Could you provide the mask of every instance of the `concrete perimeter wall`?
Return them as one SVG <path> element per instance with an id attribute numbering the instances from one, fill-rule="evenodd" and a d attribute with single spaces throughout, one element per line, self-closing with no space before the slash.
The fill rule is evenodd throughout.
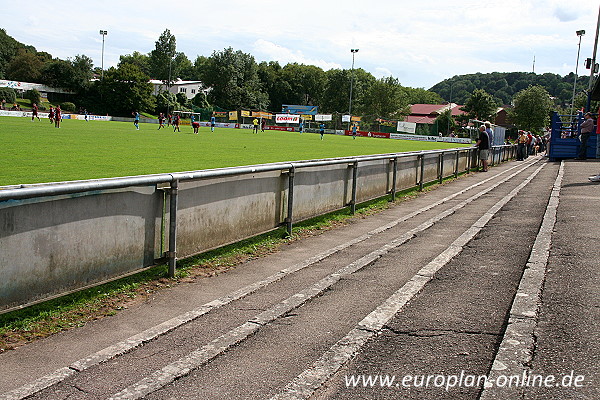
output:
<path id="1" fill-rule="evenodd" d="M 114 179 L 0 188 L 0 313 L 138 271 L 153 264 L 168 253 L 169 227 L 176 223 L 177 257 L 186 257 L 271 230 L 285 224 L 306 219 L 375 198 L 419 184 L 440 179 L 441 151 L 288 163 L 152 176 Z M 443 177 L 464 171 L 476 161 L 475 152 L 464 149 L 443 152 Z M 176 218 L 172 220 L 170 211 L 171 193 L 176 193 Z M 179 184 L 176 192 L 169 191 L 175 180 Z M 290 182 L 294 187 L 290 211 Z M 394 185 L 394 158 L 396 162 L 396 181 Z"/>

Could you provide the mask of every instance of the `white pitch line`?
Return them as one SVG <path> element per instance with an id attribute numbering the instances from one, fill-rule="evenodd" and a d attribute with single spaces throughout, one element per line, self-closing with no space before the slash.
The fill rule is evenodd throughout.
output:
<path id="1" fill-rule="evenodd" d="M 413 276 L 410 280 L 365 318 L 343 338 L 335 344 L 309 368 L 303 372 L 287 385 L 282 392 L 274 396 L 270 400 L 306 400 L 346 363 L 356 355 L 368 340 L 378 335 L 385 324 L 390 321 L 415 295 L 419 293 L 428 282 L 433 279 L 434 274 L 462 251 L 463 247 L 492 219 L 495 214 L 538 174 L 544 166 L 543 164 L 528 178 L 492 207 L 442 253 Z"/>
<path id="2" fill-rule="evenodd" d="M 261 313 L 251 320 L 224 334 L 186 356 L 169 364 L 134 384 L 113 395 L 109 400 L 139 399 L 159 389 L 190 372 L 253 334 L 262 326 L 271 322 L 294 309 L 299 307 L 339 281 L 342 277 L 347 276 L 370 264 L 392 249 L 396 248 L 412 239 L 417 234 L 429 228 L 437 222 L 459 210 L 521 172 L 517 171 L 513 174 L 447 210 L 433 217 L 405 233 L 398 238 L 357 260 L 300 292 L 291 296 Z M 531 180 L 545 165 L 541 165 L 525 182 L 518 186 L 519 190 Z M 488 211 L 476 224 L 482 224 L 482 220 L 489 221 L 493 215 Z M 427 270 L 427 266 L 417 273 L 423 275 Z M 420 276 L 423 281 L 431 279 Z M 446 251 L 440 255 L 446 257 Z M 463 241 L 462 236 L 457 241 Z"/>

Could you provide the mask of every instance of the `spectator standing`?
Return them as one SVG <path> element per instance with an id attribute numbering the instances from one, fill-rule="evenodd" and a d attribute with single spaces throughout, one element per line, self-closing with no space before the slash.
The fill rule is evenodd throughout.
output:
<path id="1" fill-rule="evenodd" d="M 481 124 L 479 131 L 479 136 L 476 145 L 479 150 L 479 156 L 482 163 L 482 172 L 488 172 L 488 164 L 489 152 L 490 144 L 488 135 L 486 131 L 486 126 Z"/>
<path id="2" fill-rule="evenodd" d="M 584 120 L 580 128 L 581 133 L 580 138 L 581 143 L 578 156 L 576 160 L 587 160 L 587 143 L 590 136 L 594 129 L 594 121 L 592 117 L 591 113 L 587 112 L 584 116 Z"/>
<path id="3" fill-rule="evenodd" d="M 517 139 L 517 161 L 522 161 L 525 159 L 525 155 L 527 140 L 528 140 L 527 136 L 524 131 L 520 130 L 519 135 Z"/>

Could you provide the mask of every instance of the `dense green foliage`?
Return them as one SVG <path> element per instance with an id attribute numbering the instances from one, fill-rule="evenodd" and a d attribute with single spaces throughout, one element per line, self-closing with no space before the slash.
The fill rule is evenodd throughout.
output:
<path id="1" fill-rule="evenodd" d="M 511 120 L 520 128 L 540 134 L 543 128 L 548 126 L 552 106 L 552 102 L 548 93 L 542 86 L 532 86 L 516 94 L 514 101 L 514 107 L 510 113 Z"/>
<path id="2" fill-rule="evenodd" d="M 16 95 L 15 90 L 11 88 L 1 87 L 0 90 L 0 101 L 4 99 L 7 105 L 12 105 L 16 100 Z"/>
<path id="3" fill-rule="evenodd" d="M 366 138 L 360 137 L 355 140 L 348 136 L 328 135 L 321 142 L 319 134 L 303 134 L 275 131 L 269 131 L 253 134 L 251 130 L 218 128 L 212 133 L 209 128 L 201 127 L 198 135 L 193 134 L 191 126 L 181 125 L 181 133 L 173 133 L 172 128 L 158 130 L 158 125 L 142 123 L 138 132 L 132 123 L 74 120 L 64 119 L 59 130 L 45 119 L 33 122 L 28 118 L 0 117 L 0 141 L 3 147 L 3 156 L 0 160 L 0 185 L 57 181 L 174 172 L 285 161 L 410 151 L 444 148 L 457 148 L 458 144 Z"/>
<path id="4" fill-rule="evenodd" d="M 476 89 L 481 89 L 490 94 L 502 105 L 511 104 L 514 97 L 517 93 L 531 86 L 539 85 L 546 89 L 557 105 L 563 106 L 571 103 L 573 94 L 573 86 L 575 79 L 574 72 L 562 77 L 557 74 L 548 73 L 540 74 L 521 72 L 513 72 L 507 73 L 495 72 L 486 74 L 480 73 L 454 76 L 433 86 L 430 90 L 438 94 L 445 100 L 464 105 Z M 589 77 L 587 69 L 584 74 L 578 77 L 576 89 L 576 94 L 588 89 Z"/>
<path id="5" fill-rule="evenodd" d="M 41 96 L 39 92 L 35 89 L 31 89 L 24 92 L 24 98 L 29 99 L 32 104 L 34 103 L 38 105 L 42 104 L 41 103 Z"/>

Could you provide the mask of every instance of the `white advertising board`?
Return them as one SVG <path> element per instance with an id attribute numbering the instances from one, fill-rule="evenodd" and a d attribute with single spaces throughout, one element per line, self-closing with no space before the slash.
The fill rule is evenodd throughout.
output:
<path id="1" fill-rule="evenodd" d="M 406 133 L 413 134 L 416 132 L 416 123 L 406 122 L 402 121 L 398 121 L 397 130 L 397 131 Z"/>
<path id="2" fill-rule="evenodd" d="M 319 114 L 315 115 L 315 121 L 332 121 L 332 115 L 330 114 Z"/>
<path id="3" fill-rule="evenodd" d="M 300 115 L 280 114 L 276 114 L 276 123 L 282 123 L 282 124 L 286 123 L 299 124 L 300 120 Z"/>

